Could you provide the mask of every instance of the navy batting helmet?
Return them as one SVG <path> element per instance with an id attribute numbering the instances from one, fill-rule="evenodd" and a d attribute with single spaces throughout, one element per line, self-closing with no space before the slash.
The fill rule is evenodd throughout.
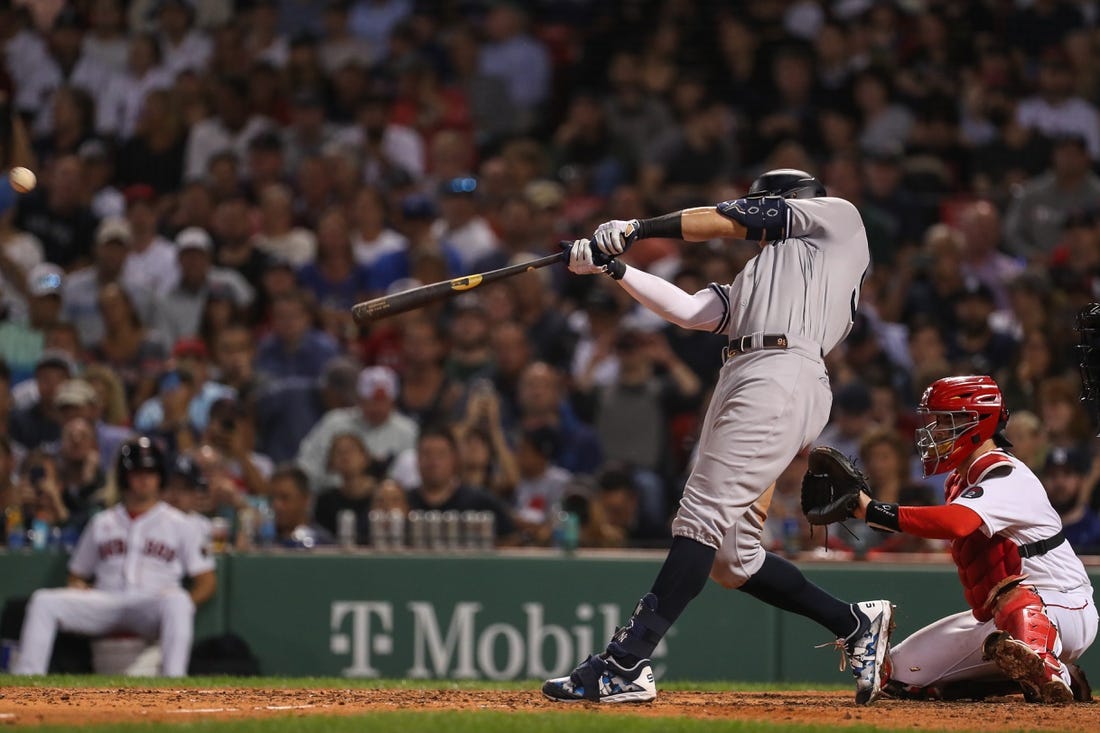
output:
<path id="1" fill-rule="evenodd" d="M 142 436 L 125 442 L 120 446 L 117 460 L 116 473 L 119 486 L 124 489 L 129 487 L 129 475 L 136 471 L 154 471 L 160 476 L 163 484 L 165 472 L 165 459 L 160 449 L 150 438 Z"/>
<path id="2" fill-rule="evenodd" d="M 821 182 L 807 172 L 795 169 L 774 169 L 759 176 L 751 185 L 747 197 L 774 196 L 780 196 L 784 198 L 805 198 L 822 197 L 827 195 L 825 188 Z"/>
<path id="3" fill-rule="evenodd" d="M 201 469 L 194 459 L 187 455 L 183 454 L 177 455 L 168 472 L 168 479 L 175 477 L 181 477 L 189 489 L 205 491 L 208 485 L 206 478 Z"/>

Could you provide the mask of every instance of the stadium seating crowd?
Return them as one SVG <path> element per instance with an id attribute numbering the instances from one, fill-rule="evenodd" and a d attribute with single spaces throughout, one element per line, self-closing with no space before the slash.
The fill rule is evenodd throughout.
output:
<path id="1" fill-rule="evenodd" d="M 69 542 L 93 512 L 114 500 L 114 450 L 129 434 L 153 435 L 172 456 L 166 498 L 205 523 L 224 547 L 386 545 L 388 517 L 412 517 L 406 540 L 439 531 L 440 512 L 469 532 L 489 513 L 499 545 L 661 546 L 692 458 L 694 436 L 721 363 L 722 337 L 668 326 L 640 308 L 609 278 L 574 278 L 562 267 L 545 268 L 368 325 L 352 320 L 352 304 L 386 293 L 547 255 L 608 219 L 629 219 L 736 198 L 762 170 L 786 166 L 812 171 L 863 215 L 873 257 L 851 336 L 828 356 L 835 412 L 820 440 L 858 458 L 882 497 L 913 504 L 942 502 L 942 477 L 923 479 L 913 446 L 916 405 L 926 384 L 949 374 L 987 373 L 997 377 L 1008 401 L 1015 452 L 1041 475 L 1079 553 L 1100 553 L 1100 463 L 1078 376 L 1073 315 L 1100 295 L 1100 8 L 1095 1 L 779 0 L 727 3 L 704 0 L 131 0 L 2 0 L 4 162 L 36 170 L 39 187 L 23 195 L 0 182 L 0 501 L 7 544 Z M 626 257 L 689 291 L 731 281 L 753 254 L 752 243 L 645 240 Z M 793 553 L 815 546 L 797 508 L 804 455 L 779 478 L 767 527 L 768 547 Z M 829 536 L 833 548 L 862 555 L 943 550 L 942 546 L 854 530 Z"/>

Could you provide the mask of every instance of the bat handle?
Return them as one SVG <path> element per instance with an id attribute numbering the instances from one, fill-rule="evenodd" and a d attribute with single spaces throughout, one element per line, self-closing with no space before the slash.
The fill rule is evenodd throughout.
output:
<path id="1" fill-rule="evenodd" d="M 601 266 L 609 264 L 614 258 L 609 257 L 601 252 L 598 248 L 592 247 L 592 255 L 593 263 Z M 562 248 L 561 257 L 562 261 L 568 263 L 573 241 L 565 240 L 560 240 L 558 245 Z"/>

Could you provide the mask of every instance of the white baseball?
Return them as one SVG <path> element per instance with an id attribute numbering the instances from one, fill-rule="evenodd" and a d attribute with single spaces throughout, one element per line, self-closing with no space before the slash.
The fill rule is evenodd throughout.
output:
<path id="1" fill-rule="evenodd" d="M 18 193 L 25 194 L 33 190 L 36 186 L 37 180 L 35 173 L 26 167 L 13 167 L 9 173 L 9 177 L 12 188 Z"/>

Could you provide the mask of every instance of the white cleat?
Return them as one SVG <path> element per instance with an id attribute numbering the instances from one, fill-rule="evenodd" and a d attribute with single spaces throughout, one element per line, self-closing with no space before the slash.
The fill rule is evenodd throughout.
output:
<path id="1" fill-rule="evenodd" d="M 866 705 L 881 697 L 884 678 L 883 669 L 888 651 L 890 635 L 893 630 L 893 605 L 887 600 L 860 602 L 853 605 L 853 613 L 858 612 L 859 627 L 848 637 L 842 641 L 846 659 L 856 680 L 855 702 L 859 705 Z"/>
<path id="2" fill-rule="evenodd" d="M 648 702 L 656 698 L 655 680 L 649 659 L 641 660 L 631 668 L 622 667 L 610 654 L 591 655 L 568 676 L 547 680 L 542 687 L 543 695 L 556 702 L 589 702 L 612 703 Z"/>

